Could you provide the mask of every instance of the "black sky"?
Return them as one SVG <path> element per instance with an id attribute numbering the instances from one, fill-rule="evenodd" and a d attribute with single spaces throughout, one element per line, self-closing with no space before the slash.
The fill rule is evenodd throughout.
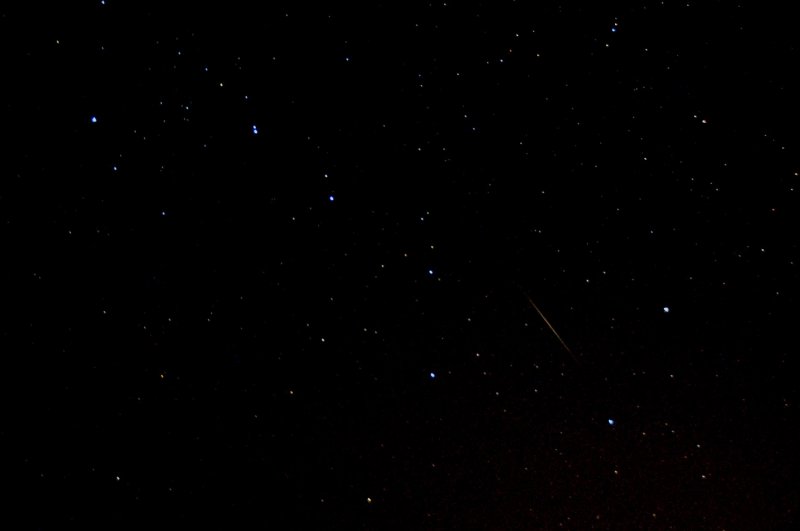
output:
<path id="1" fill-rule="evenodd" d="M 754 2 L 378 2 L 368 6 L 293 2 L 201 4 L 109 1 L 0 6 L 4 144 L 0 191 L 0 345 L 5 371 L 3 440 L 9 474 L 8 529 L 478 529 L 793 529 L 799 515 L 797 402 L 798 174 L 798 38 L 789 10 Z M 535 302 L 569 348 L 568 353 L 527 299 Z"/>

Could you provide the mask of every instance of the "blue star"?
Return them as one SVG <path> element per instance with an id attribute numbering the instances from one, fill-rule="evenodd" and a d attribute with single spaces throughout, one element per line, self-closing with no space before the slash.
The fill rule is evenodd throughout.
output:
<path id="1" fill-rule="evenodd" d="M 330 194 L 332 195 L 329 195 L 329 201 L 332 202 L 334 201 L 334 195 Z"/>
<path id="2" fill-rule="evenodd" d="M 258 134 L 258 130 L 256 125 L 252 125 L 252 131 L 253 135 L 257 135 Z"/>
<path id="3" fill-rule="evenodd" d="M 95 116 L 91 116 L 90 120 L 92 124 L 93 123 L 97 123 L 97 117 Z"/>
<path id="4" fill-rule="evenodd" d="M 614 419 L 609 418 L 607 422 L 608 422 L 609 426 L 614 426 L 615 424 L 615 423 Z"/>
<path id="5" fill-rule="evenodd" d="M 430 372 L 429 375 L 429 376 L 431 379 L 435 379 L 436 378 L 436 374 L 434 372 Z"/>

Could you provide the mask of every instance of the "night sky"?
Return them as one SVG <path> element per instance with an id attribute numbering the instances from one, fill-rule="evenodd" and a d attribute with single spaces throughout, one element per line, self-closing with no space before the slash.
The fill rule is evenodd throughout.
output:
<path id="1" fill-rule="evenodd" d="M 2 169 L 0 179 L 0 346 L 3 362 L 3 423 L 4 529 L 536 530 L 541 529 L 789 530 L 800 522 L 797 312 L 800 281 L 800 132 L 800 40 L 791 10 L 753 1 L 534 2 L 521 0 L 345 3 L 265 2 L 170 3 L 149 1 L 19 2 L 0 6 Z"/>

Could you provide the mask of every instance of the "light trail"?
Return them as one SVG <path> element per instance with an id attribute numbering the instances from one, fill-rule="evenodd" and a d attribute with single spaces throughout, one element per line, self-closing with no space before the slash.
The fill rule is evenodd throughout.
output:
<path id="1" fill-rule="evenodd" d="M 572 357 L 577 363 L 581 363 L 579 360 L 571 350 L 539 308 L 526 292 L 526 297 L 531 305 L 536 311 L 564 348 Z"/>

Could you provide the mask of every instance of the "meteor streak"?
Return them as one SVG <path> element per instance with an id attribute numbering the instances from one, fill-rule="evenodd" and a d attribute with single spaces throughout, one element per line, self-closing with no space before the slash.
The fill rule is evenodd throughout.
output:
<path id="1" fill-rule="evenodd" d="M 553 333 L 559 341 L 563 347 L 572 357 L 577 363 L 581 363 L 578 359 L 569 348 L 565 342 L 558 333 L 542 312 L 534 302 L 529 295 L 526 294 L 526 297 L 529 302 L 543 320 L 547 326 Z"/>

